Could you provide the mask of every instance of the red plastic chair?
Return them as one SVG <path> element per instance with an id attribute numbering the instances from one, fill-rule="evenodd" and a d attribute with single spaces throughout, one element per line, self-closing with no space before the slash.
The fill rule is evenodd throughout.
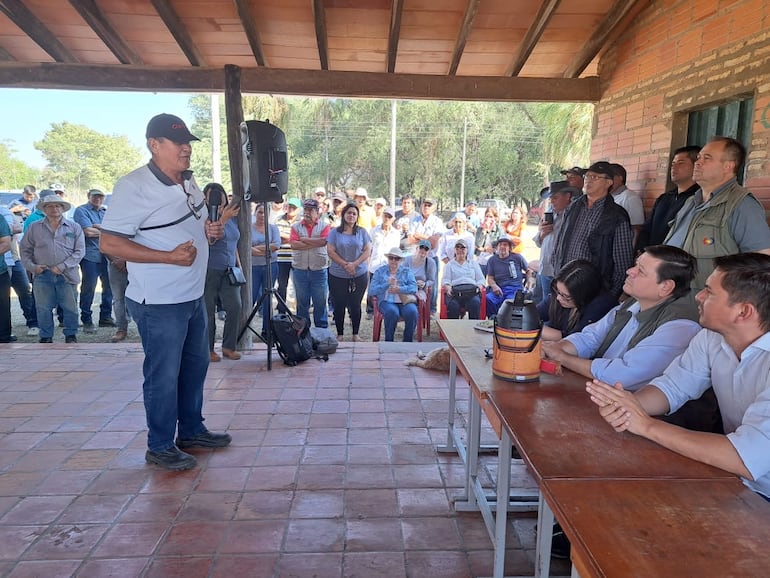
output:
<path id="1" fill-rule="evenodd" d="M 446 300 L 446 291 L 445 286 L 441 286 L 440 302 L 439 315 L 440 319 L 447 319 Z M 481 320 L 486 319 L 486 288 L 482 288 L 480 292 L 480 311 L 479 316 Z M 465 309 L 461 307 L 460 314 L 460 318 L 463 318 L 467 313 Z"/>
<path id="2" fill-rule="evenodd" d="M 418 310 L 418 320 L 415 330 L 417 341 L 422 342 L 423 329 L 427 330 L 427 334 L 430 335 L 430 303 L 432 288 L 426 290 L 427 299 L 423 301 L 418 300 L 417 304 Z M 378 300 L 376 296 L 372 296 L 373 314 L 373 336 L 372 340 L 376 342 L 380 340 L 382 325 L 384 322 L 384 317 L 380 311 L 378 305 Z M 400 317 L 399 321 L 403 321 Z"/>

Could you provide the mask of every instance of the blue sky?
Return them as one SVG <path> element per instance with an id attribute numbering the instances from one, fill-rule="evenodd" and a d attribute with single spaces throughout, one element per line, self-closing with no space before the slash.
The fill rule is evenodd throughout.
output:
<path id="1" fill-rule="evenodd" d="M 187 104 L 191 94 L 52 90 L 48 89 L 5 89 L 0 89 L 0 140 L 14 150 L 14 157 L 38 168 L 43 168 L 45 164 L 42 157 L 32 144 L 36 141 L 41 140 L 52 124 L 65 121 L 86 126 L 101 133 L 111 135 L 125 135 L 137 146 L 144 150 L 144 131 L 148 120 L 156 114 L 164 112 L 178 115 L 189 124 L 192 120 Z"/>

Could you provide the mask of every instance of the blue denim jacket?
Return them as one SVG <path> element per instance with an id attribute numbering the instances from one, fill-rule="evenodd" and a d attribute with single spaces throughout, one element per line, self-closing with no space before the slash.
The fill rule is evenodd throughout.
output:
<path id="1" fill-rule="evenodd" d="M 391 294 L 386 293 L 390 285 L 390 277 L 389 266 L 386 264 L 376 270 L 370 283 L 369 290 L 370 294 L 377 297 L 380 300 L 394 300 L 386 298 Z M 413 273 L 402 261 L 396 273 L 396 278 L 402 293 L 409 294 L 415 294 L 417 290 L 416 280 Z"/>

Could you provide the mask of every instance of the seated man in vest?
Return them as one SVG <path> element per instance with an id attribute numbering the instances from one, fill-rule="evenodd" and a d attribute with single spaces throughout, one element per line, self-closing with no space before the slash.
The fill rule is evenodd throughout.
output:
<path id="1" fill-rule="evenodd" d="M 697 294 L 702 329 L 688 345 L 685 351 L 658 377 L 635 393 L 626 392 L 622 382 L 611 385 L 597 381 L 588 384 L 587 389 L 605 420 L 618 432 L 626 431 L 642 436 L 686 457 L 712 465 L 740 476 L 749 488 L 770 500 L 770 366 L 770 256 L 757 253 L 744 253 L 714 258 L 714 271 L 708 277 L 705 288 Z M 669 413 L 713 387 L 721 412 L 724 435 L 687 430 L 650 417 Z"/>
<path id="2" fill-rule="evenodd" d="M 695 258 L 677 247 L 658 245 L 649 247 L 638 257 L 635 265 L 628 270 L 623 289 L 630 297 L 597 322 L 559 341 L 541 343 L 545 356 L 582 375 L 609 383 L 622 382 L 626 388 L 633 391 L 648 383 L 651 378 L 661 374 L 673 359 L 683 352 L 689 342 L 699 331 L 698 312 L 690 291 L 690 285 L 695 275 L 696 267 Z"/>
<path id="3" fill-rule="evenodd" d="M 512 252 L 513 243 L 510 237 L 503 235 L 494 242 L 495 253 L 489 260 L 487 264 L 487 275 L 486 279 L 489 290 L 486 294 L 486 314 L 489 319 L 497 313 L 498 309 L 506 299 L 513 299 L 518 291 L 522 290 L 526 281 L 526 272 L 529 266 L 522 255 Z"/>

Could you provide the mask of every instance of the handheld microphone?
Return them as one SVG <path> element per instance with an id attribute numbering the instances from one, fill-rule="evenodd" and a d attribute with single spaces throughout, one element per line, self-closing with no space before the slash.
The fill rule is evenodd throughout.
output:
<path id="1" fill-rule="evenodd" d="M 222 190 L 218 187 L 212 187 L 208 193 L 209 213 L 209 219 L 211 222 L 215 222 L 219 220 L 219 212 L 223 199 Z M 213 244 L 216 242 L 216 238 L 211 238 L 209 243 Z"/>

